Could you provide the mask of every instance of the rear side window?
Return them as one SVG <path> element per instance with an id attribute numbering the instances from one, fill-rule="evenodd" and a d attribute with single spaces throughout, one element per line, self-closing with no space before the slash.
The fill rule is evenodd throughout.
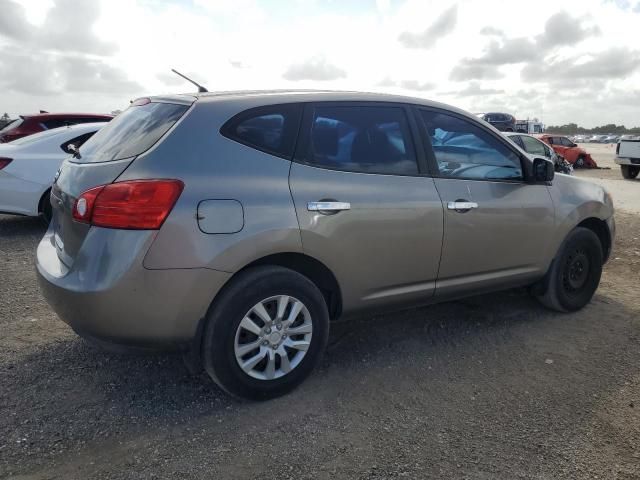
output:
<path id="1" fill-rule="evenodd" d="M 416 156 L 408 123 L 404 110 L 397 107 L 352 106 L 315 107 L 312 121 L 309 148 L 306 158 L 307 163 L 320 167 L 353 172 L 407 175 L 418 174 L 418 169 Z"/>
<path id="2" fill-rule="evenodd" d="M 292 157 L 299 126 L 302 106 L 296 104 L 285 104 L 251 109 L 243 112 L 229 120 L 221 129 L 221 134 L 232 140 L 264 152 L 289 159 Z"/>
<path id="3" fill-rule="evenodd" d="M 74 162 L 91 163 L 113 161 L 139 155 L 153 146 L 182 116 L 188 109 L 189 105 L 167 103 L 151 102 L 140 105 L 133 105 L 109 122 L 83 145 L 80 159 L 73 159 Z"/>
<path id="4" fill-rule="evenodd" d="M 88 132 L 72 139 L 60 145 L 60 148 L 66 153 L 72 153 L 69 149 L 69 147 L 72 143 L 76 148 L 80 148 L 87 140 L 93 136 L 97 132 Z"/>

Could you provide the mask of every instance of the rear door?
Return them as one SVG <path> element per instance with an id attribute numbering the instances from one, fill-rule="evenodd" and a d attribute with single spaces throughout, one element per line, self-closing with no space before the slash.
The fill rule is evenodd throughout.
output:
<path id="1" fill-rule="evenodd" d="M 425 108 L 417 111 L 422 123 L 428 154 L 434 173 L 436 187 L 442 199 L 444 210 L 444 235 L 442 256 L 437 285 L 436 296 L 454 296 L 526 283 L 543 275 L 547 267 L 548 252 L 554 227 L 554 208 L 546 185 L 532 185 L 524 182 L 520 154 L 506 139 L 483 127 L 480 123 L 454 113 Z"/>
<path id="2" fill-rule="evenodd" d="M 427 176 L 423 149 L 417 139 L 415 122 L 406 106 L 384 103 L 354 103 L 333 102 L 307 105 L 295 160 L 290 171 L 290 186 L 301 231 L 303 251 L 324 263 L 335 274 L 343 292 L 343 311 L 348 312 L 384 305 L 413 303 L 428 299 L 433 295 L 440 257 L 443 229 L 442 205 L 432 179 Z"/>

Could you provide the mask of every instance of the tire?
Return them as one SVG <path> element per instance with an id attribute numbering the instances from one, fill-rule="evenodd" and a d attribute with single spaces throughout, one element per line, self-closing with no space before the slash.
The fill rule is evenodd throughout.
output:
<path id="1" fill-rule="evenodd" d="M 598 287 L 602 271 L 603 259 L 602 246 L 598 237 L 593 231 L 582 227 L 577 227 L 568 235 L 559 251 L 550 268 L 546 293 L 538 297 L 542 304 L 551 309 L 562 312 L 577 311 L 589 303 Z"/>
<path id="2" fill-rule="evenodd" d="M 585 159 L 582 155 L 578 157 L 575 162 L 574 165 L 576 168 L 584 168 L 585 166 Z"/>
<path id="3" fill-rule="evenodd" d="M 211 378 L 226 392 L 236 397 L 254 400 L 264 400 L 277 397 L 291 391 L 308 376 L 319 361 L 325 349 L 329 331 L 329 318 L 327 306 L 323 296 L 315 284 L 306 277 L 294 271 L 279 266 L 258 266 L 240 273 L 222 292 L 212 305 L 207 316 L 203 337 L 202 354 L 205 369 Z M 296 301 L 302 305 L 292 324 L 286 322 L 293 309 L 299 307 Z M 269 326 L 256 312 L 256 308 L 274 322 Z M 280 299 L 284 305 L 287 296 L 286 304 L 282 309 L 284 314 L 279 317 Z M 286 372 L 284 354 L 290 370 Z M 299 349 L 302 345 L 306 345 L 306 351 Z M 310 333 L 291 333 L 302 330 Z M 245 370 L 239 363 L 245 362 Z M 246 352 L 241 355 L 239 349 Z M 248 350 L 253 345 L 254 349 Z"/>
<path id="4" fill-rule="evenodd" d="M 42 218 L 43 222 L 48 226 L 51 220 L 52 214 L 52 206 L 50 200 L 50 190 L 47 190 L 43 195 L 40 201 L 40 211 Z"/>
<path id="5" fill-rule="evenodd" d="M 640 167 L 636 167 L 628 165 L 621 165 L 621 170 L 623 178 L 628 179 L 635 179 L 638 175 L 640 172 Z"/>

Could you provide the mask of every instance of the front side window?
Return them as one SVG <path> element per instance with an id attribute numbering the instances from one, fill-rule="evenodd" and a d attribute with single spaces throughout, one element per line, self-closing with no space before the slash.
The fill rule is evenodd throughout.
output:
<path id="1" fill-rule="evenodd" d="M 356 106 L 329 106 L 314 108 L 307 162 L 315 166 L 353 172 L 405 175 L 418 174 L 417 160 L 407 119 L 404 110 L 398 107 Z"/>
<path id="2" fill-rule="evenodd" d="M 546 149 L 543 143 L 539 141 L 532 137 L 526 136 L 522 136 L 522 140 L 525 147 L 525 151 L 533 155 L 550 156 L 546 154 Z"/>
<path id="3" fill-rule="evenodd" d="M 438 167 L 440 175 L 444 177 L 484 180 L 519 180 L 523 179 L 522 168 L 519 156 L 492 135 L 471 121 L 441 112 L 421 110 L 421 115 L 430 140 Z"/>
<path id="4" fill-rule="evenodd" d="M 221 130 L 222 134 L 231 139 L 258 150 L 288 158 L 292 156 L 300 118 L 301 106 L 293 104 L 277 105 L 267 107 L 262 107 L 244 112 L 230 120 Z"/>
<path id="5" fill-rule="evenodd" d="M 573 144 L 570 140 L 565 137 L 562 137 L 559 139 L 562 146 L 564 146 L 571 147 Z"/>

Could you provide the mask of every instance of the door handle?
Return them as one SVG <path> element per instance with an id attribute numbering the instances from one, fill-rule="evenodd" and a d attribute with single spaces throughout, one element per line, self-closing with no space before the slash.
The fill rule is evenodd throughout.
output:
<path id="1" fill-rule="evenodd" d="M 328 212 L 335 213 L 346 210 L 350 210 L 351 206 L 349 202 L 326 201 L 319 201 L 317 202 L 308 202 L 307 207 L 308 211 L 316 211 L 321 213 Z"/>
<path id="2" fill-rule="evenodd" d="M 479 205 L 475 202 L 471 202 L 458 200 L 454 201 L 448 202 L 447 206 L 448 210 L 453 210 L 459 213 L 464 213 L 472 209 L 477 209 Z"/>

